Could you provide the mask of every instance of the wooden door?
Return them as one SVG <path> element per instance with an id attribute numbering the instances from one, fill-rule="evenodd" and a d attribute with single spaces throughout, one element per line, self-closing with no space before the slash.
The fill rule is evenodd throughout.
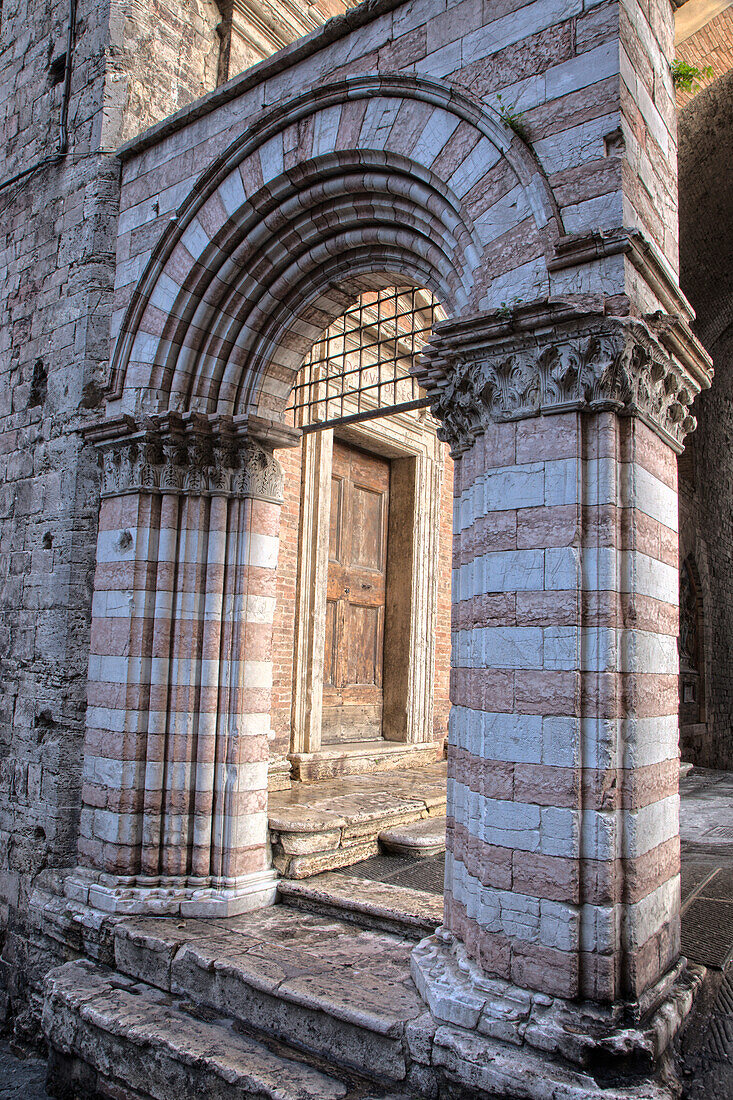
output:
<path id="1" fill-rule="evenodd" d="M 361 451 L 335 440 L 333 455 L 323 700 L 322 743 L 379 739 L 382 731 L 382 685 L 390 467 L 388 460 Z"/>

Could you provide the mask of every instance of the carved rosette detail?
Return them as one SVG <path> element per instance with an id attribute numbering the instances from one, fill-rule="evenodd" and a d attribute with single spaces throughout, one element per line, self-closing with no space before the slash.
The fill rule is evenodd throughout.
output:
<path id="1" fill-rule="evenodd" d="M 99 445 L 102 455 L 102 496 L 112 496 L 130 492 L 160 492 L 199 495 L 220 495 L 257 499 L 281 503 L 283 498 L 283 474 L 280 465 L 271 453 L 253 438 L 225 438 L 212 432 L 196 431 L 185 433 L 169 432 L 154 423 L 149 423 L 141 429 L 122 438 L 102 441 Z"/>
<path id="2" fill-rule="evenodd" d="M 432 413 L 441 423 L 438 434 L 456 456 L 467 450 L 492 421 L 507 421 L 575 409 L 591 411 L 614 409 L 623 415 L 639 415 L 677 450 L 681 450 L 685 436 L 697 426 L 689 408 L 701 388 L 668 353 L 645 323 L 623 320 L 606 325 L 606 331 L 534 332 L 478 346 L 475 338 L 462 350 L 456 337 L 445 341 L 436 337 L 414 373 L 432 400 Z"/>

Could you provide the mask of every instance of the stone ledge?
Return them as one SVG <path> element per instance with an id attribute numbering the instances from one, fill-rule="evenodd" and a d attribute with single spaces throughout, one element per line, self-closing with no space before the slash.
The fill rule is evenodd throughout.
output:
<path id="1" fill-rule="evenodd" d="M 383 831 L 379 835 L 380 844 L 389 851 L 396 854 L 410 857 L 425 858 L 437 855 L 446 849 L 446 828 L 447 818 L 432 816 L 426 819 L 410 824 L 392 827 Z"/>
<path id="2" fill-rule="evenodd" d="M 312 753 L 294 753 L 289 756 L 292 765 L 294 778 L 305 784 L 338 777 L 365 774 L 373 775 L 381 772 L 423 767 L 442 759 L 442 741 L 418 743 L 406 743 L 382 741 L 364 742 L 347 742 Z"/>
<path id="3" fill-rule="evenodd" d="M 139 1096 L 215 1096 L 221 1100 L 343 1100 L 349 1091 L 344 1082 L 289 1057 L 276 1054 L 262 1044 L 234 1030 L 231 1020 L 198 1013 L 194 1006 L 166 997 L 150 986 L 83 961 L 68 963 L 48 974 L 42 1027 L 54 1054 L 51 1077 L 55 1087 L 64 1087 L 67 1070 L 73 1080 L 80 1068 L 67 1060 L 78 1059 L 93 1072 L 92 1090 L 100 1095 L 125 1096 L 131 1086 Z"/>
<path id="4" fill-rule="evenodd" d="M 303 881 L 281 880 L 278 886 L 278 895 L 286 905 L 310 912 L 352 921 L 362 927 L 373 928 L 419 939 L 432 934 L 443 918 L 443 897 L 396 885 L 343 874 L 326 873 Z"/>

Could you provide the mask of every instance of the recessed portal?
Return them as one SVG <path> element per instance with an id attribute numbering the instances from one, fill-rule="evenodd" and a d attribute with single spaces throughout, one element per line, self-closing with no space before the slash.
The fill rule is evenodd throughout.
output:
<path id="1" fill-rule="evenodd" d="M 308 780 L 420 763 L 439 756 L 446 731 L 448 688 L 449 591 L 438 580 L 450 575 L 452 497 L 451 464 L 428 409 L 428 399 L 412 376 L 412 367 L 445 312 L 429 290 L 413 287 L 377 287 L 367 290 L 328 328 L 306 356 L 289 401 L 292 420 L 303 430 L 299 499 L 293 501 L 291 521 L 286 500 L 285 522 L 298 526 L 290 760 L 294 778 Z M 281 589 L 280 606 L 284 608 L 288 593 Z"/>

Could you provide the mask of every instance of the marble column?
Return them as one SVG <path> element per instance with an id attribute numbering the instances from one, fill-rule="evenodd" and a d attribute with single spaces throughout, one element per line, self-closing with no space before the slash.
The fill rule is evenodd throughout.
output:
<path id="1" fill-rule="evenodd" d="M 272 674 L 271 653 L 282 478 L 272 447 L 292 444 L 295 432 L 258 419 L 165 415 L 138 425 L 128 419 L 107 422 L 88 433 L 101 452 L 103 477 L 91 640 L 79 868 L 66 884 L 67 895 L 107 911 L 194 915 L 228 915 L 273 902 L 276 886 L 267 851 L 267 792 Z"/>
<path id="2" fill-rule="evenodd" d="M 646 1055 L 669 1038 L 661 1006 L 690 991 L 679 957 L 679 866 L 677 686 L 677 455 L 694 423 L 690 408 L 710 362 L 684 341 L 670 317 L 634 321 L 539 303 L 521 308 L 511 320 L 498 314 L 440 326 L 419 371 L 455 459 L 452 708 L 450 728 L 447 856 L 444 927 L 413 954 L 413 975 L 433 1014 L 441 1021 L 583 1061 L 591 1048 L 625 1032 L 616 1052 Z"/>

